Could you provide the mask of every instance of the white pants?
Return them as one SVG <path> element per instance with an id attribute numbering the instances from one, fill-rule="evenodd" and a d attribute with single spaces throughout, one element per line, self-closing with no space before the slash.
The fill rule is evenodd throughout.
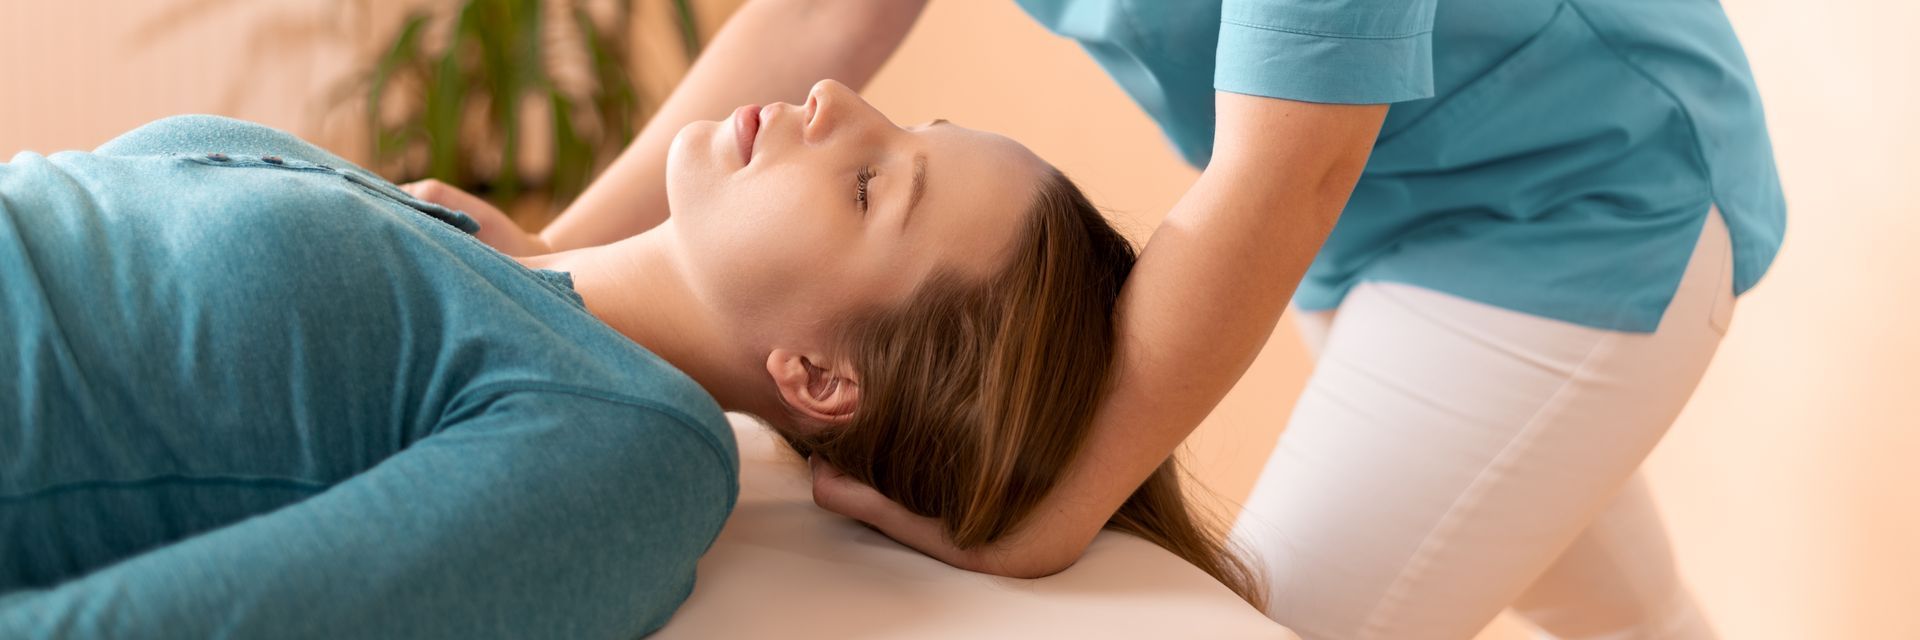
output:
<path id="1" fill-rule="evenodd" d="M 1406 285 L 1363 282 L 1333 311 L 1300 314 L 1301 329 L 1317 359 L 1316 369 L 1231 534 L 1270 581 L 1270 616 L 1307 639 L 1469 639 L 1509 605 L 1552 638 L 1713 638 L 1713 633 L 1675 571 L 1662 524 L 1637 469 L 1686 404 L 1724 333 L 1733 310 L 1731 253 L 1723 220 L 1711 212 L 1672 304 L 1652 334 L 1600 330 L 1524 314 Z"/>

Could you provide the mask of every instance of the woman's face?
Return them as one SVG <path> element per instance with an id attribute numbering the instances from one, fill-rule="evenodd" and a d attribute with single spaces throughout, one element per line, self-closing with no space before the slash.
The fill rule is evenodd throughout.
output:
<path id="1" fill-rule="evenodd" d="M 677 133 L 668 156 L 667 179 L 671 219 L 693 287 L 726 319 L 766 340 L 825 339 L 834 320 L 856 310 L 904 301 L 918 283 L 939 270 L 986 278 L 1000 270 L 1047 168 L 1039 158 L 1011 139 L 938 121 L 909 128 L 898 127 L 844 85 L 825 80 L 813 86 L 805 105 L 773 104 L 762 108 L 742 107 L 729 121 L 692 123 Z"/>

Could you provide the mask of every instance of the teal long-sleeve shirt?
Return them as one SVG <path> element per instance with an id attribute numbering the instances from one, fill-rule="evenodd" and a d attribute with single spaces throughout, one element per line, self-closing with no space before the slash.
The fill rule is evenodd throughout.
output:
<path id="1" fill-rule="evenodd" d="M 710 546 L 737 497 L 737 449 L 720 409 L 691 379 L 588 314 L 565 273 L 527 269 L 472 238 L 473 219 L 413 198 L 358 167 L 277 130 L 223 118 L 190 115 L 149 124 L 88 153 L 20 154 L 0 167 L 0 637 L 191 637 L 629 637 L 657 630 L 691 591 L 696 560 Z"/>

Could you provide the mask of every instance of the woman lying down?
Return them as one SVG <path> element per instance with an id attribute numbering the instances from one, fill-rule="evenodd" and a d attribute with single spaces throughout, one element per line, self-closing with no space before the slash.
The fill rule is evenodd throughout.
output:
<path id="1" fill-rule="evenodd" d="M 722 409 L 760 415 L 819 468 L 836 469 L 940 524 L 961 549 L 1008 534 L 1056 481 L 1086 433 L 1115 344 L 1111 314 L 1135 253 L 1069 181 L 1015 141 L 946 123 L 900 129 L 842 85 L 822 82 L 803 105 L 769 105 L 755 122 L 697 122 L 678 132 L 668 164 L 670 220 L 642 234 L 602 247 L 516 258 L 479 242 L 474 217 L 417 199 L 354 165 L 276 129 L 207 115 L 169 118 L 133 130 L 89 153 L 19 154 L 0 168 L 0 593 L 0 637 L 172 635 L 179 637 L 633 637 L 659 628 L 692 590 L 696 560 L 715 539 L 737 496 L 737 449 Z M 1243 569 L 1189 519 L 1170 468 L 1162 468 L 1110 524 L 1165 546 L 1247 594 Z"/>

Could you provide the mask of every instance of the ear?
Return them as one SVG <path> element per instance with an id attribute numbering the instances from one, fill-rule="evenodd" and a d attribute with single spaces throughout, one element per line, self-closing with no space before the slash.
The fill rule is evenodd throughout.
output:
<path id="1" fill-rule="evenodd" d="M 828 426 L 837 426 L 850 422 L 859 405 L 860 387 L 855 373 L 842 361 L 819 361 L 793 350 L 775 349 L 770 352 L 766 365 L 784 403 L 797 414 Z"/>

